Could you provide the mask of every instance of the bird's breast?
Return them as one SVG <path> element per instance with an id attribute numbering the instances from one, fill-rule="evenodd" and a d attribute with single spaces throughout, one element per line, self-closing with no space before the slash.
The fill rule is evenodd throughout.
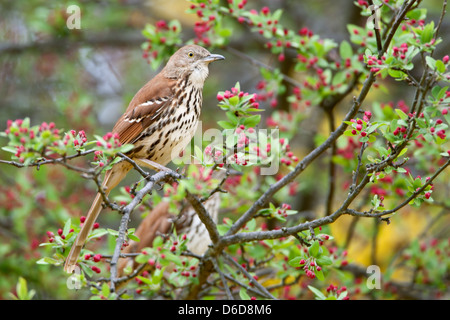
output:
<path id="1" fill-rule="evenodd" d="M 145 158 L 163 165 L 165 165 L 177 157 L 189 143 L 196 132 L 201 111 L 202 97 L 202 91 L 192 86 L 178 94 L 176 93 L 174 98 L 161 114 L 149 127 L 144 130 L 142 139 L 139 139 L 135 144 L 133 158 Z"/>

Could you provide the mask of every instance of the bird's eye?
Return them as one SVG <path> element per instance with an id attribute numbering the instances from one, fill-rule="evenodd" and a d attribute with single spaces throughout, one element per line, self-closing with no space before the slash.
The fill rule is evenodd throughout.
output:
<path id="1" fill-rule="evenodd" d="M 188 52 L 188 57 L 192 58 L 194 55 L 195 54 L 191 51 Z"/>

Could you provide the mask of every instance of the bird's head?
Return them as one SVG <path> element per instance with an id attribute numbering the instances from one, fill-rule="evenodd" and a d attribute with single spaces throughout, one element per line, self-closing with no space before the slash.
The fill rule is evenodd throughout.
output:
<path id="1" fill-rule="evenodd" d="M 216 54 L 212 54 L 206 49 L 197 45 L 188 45 L 181 48 L 176 52 L 172 56 L 169 60 L 164 69 L 165 76 L 171 78 L 175 78 L 177 79 L 182 77 L 189 76 L 189 80 L 195 85 L 202 87 L 209 73 L 208 65 L 214 61 L 226 59 L 222 55 Z"/>

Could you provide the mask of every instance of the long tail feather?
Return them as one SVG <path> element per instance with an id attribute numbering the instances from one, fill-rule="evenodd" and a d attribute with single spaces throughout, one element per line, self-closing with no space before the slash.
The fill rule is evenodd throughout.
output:
<path id="1" fill-rule="evenodd" d="M 81 251 L 93 226 L 97 219 L 102 207 L 103 198 L 101 193 L 97 193 L 97 194 L 89 210 L 84 223 L 69 253 L 65 262 L 64 269 L 66 272 L 71 273 L 75 270 L 77 261 Z M 124 178 L 128 170 L 121 170 L 116 166 L 111 170 L 107 171 L 102 186 L 106 195 Z"/>

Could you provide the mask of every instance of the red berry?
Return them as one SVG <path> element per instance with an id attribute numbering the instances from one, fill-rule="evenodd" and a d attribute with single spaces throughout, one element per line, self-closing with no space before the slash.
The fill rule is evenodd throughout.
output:
<path id="1" fill-rule="evenodd" d="M 101 272 L 101 269 L 96 266 L 92 266 L 91 268 L 94 272 L 99 273 Z"/>
<path id="2" fill-rule="evenodd" d="M 101 260 L 102 256 L 101 254 L 96 254 L 95 256 L 94 254 L 93 261 L 95 262 L 99 262 Z"/>

